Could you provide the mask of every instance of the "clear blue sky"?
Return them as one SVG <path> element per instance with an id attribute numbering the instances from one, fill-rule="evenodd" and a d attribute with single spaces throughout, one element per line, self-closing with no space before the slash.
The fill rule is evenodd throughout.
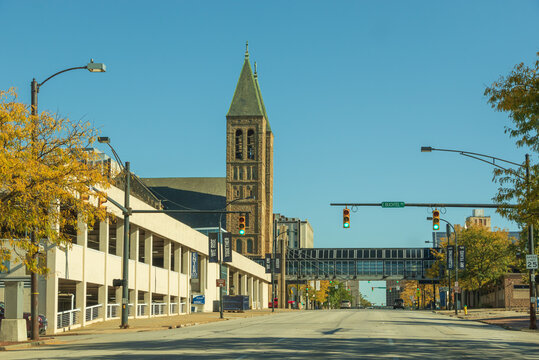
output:
<path id="1" fill-rule="evenodd" d="M 431 209 L 415 208 L 398 209 L 362 208 L 352 214 L 350 230 L 342 229 L 341 209 L 328 206 L 330 202 L 490 202 L 496 191 L 489 165 L 450 153 L 419 153 L 422 145 L 480 152 L 522 162 L 526 149 L 517 149 L 503 129 L 510 124 L 506 115 L 492 111 L 483 94 L 485 87 L 522 60 L 530 65 L 539 49 L 539 3 L 535 1 L 419 1 L 337 1 L 275 1 L 270 4 L 251 1 L 160 2 L 124 1 L 0 1 L 2 48 L 0 59 L 0 88 L 17 87 L 21 101 L 28 103 L 31 77 L 41 81 L 58 70 L 86 64 L 90 58 L 108 65 L 105 75 L 76 71 L 59 76 L 43 86 L 39 95 L 40 110 L 50 110 L 75 119 L 86 118 L 109 137 L 123 160 L 131 161 L 133 170 L 141 177 L 223 177 L 225 173 L 225 119 L 241 68 L 247 39 L 252 59 L 258 63 L 260 85 L 275 139 L 274 162 L 274 212 L 309 220 L 314 230 L 316 247 L 418 247 L 431 238 L 431 225 L 425 219 Z M 472 210 L 449 208 L 443 217 L 454 223 L 462 223 Z M 517 228 L 488 209 L 495 226 L 513 229 Z"/>

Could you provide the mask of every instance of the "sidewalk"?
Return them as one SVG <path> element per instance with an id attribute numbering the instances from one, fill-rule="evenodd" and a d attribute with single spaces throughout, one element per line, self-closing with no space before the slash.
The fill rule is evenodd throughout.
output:
<path id="1" fill-rule="evenodd" d="M 250 310 L 240 313 L 225 312 L 220 320 L 220 312 L 204 312 L 170 316 L 164 316 L 148 318 L 128 319 L 129 329 L 120 329 L 121 320 L 118 319 L 95 323 L 69 331 L 45 336 L 41 340 L 36 342 L 30 340 L 25 342 L 17 343 L 0 342 L 0 351 L 5 350 L 11 350 L 47 344 L 59 343 L 62 337 L 72 335 L 80 335 L 116 333 L 151 331 L 185 327 L 220 321 L 226 321 L 241 318 L 246 318 L 272 315 L 271 309 L 266 309 L 262 310 Z M 296 310 L 280 309 L 276 308 L 273 314 Z"/>
<path id="2" fill-rule="evenodd" d="M 468 309 L 468 315 L 464 315 L 464 310 L 459 310 L 459 315 L 455 315 L 454 310 L 436 310 L 435 313 L 456 317 L 467 320 L 479 321 L 487 324 L 496 325 L 511 330 L 536 332 L 539 333 L 539 331 L 529 329 L 529 323 L 530 315 L 525 311 L 521 311 L 507 310 L 502 308 L 498 309 L 489 308 L 491 309 Z"/>
<path id="3" fill-rule="evenodd" d="M 120 329 L 121 320 L 119 319 L 93 323 L 82 328 L 78 328 L 73 330 L 55 334 L 54 336 L 90 334 L 97 333 L 113 333 L 134 331 L 136 332 L 158 330 L 191 326 L 213 322 L 230 320 L 240 318 L 248 318 L 258 316 L 272 315 L 271 309 L 266 309 L 262 310 L 249 310 L 242 313 L 224 312 L 222 320 L 219 312 L 204 312 L 181 315 L 152 317 L 153 318 L 139 318 L 135 319 L 131 318 L 128 321 L 129 329 Z M 275 309 L 275 313 L 293 310 L 281 309 Z"/>

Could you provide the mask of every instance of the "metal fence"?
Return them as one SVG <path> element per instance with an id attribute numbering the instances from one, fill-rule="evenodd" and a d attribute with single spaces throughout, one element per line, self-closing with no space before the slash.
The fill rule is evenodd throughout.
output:
<path id="1" fill-rule="evenodd" d="M 86 307 L 86 312 L 85 317 L 86 321 L 92 321 L 100 317 L 101 310 L 102 308 L 102 304 L 99 304 L 88 307 Z"/>
<path id="2" fill-rule="evenodd" d="M 107 304 L 107 319 L 120 317 L 121 313 L 121 311 L 120 304 Z"/>
<path id="3" fill-rule="evenodd" d="M 75 324 L 79 324 L 80 322 L 80 309 L 71 309 L 73 310 L 68 310 L 57 314 L 57 329 L 59 329 L 71 326 Z"/>
<path id="4" fill-rule="evenodd" d="M 137 316 L 143 316 L 147 315 L 147 309 L 146 311 L 147 306 L 148 305 L 144 303 L 141 303 L 137 304 Z"/>
<path id="5" fill-rule="evenodd" d="M 165 314 L 166 306 L 168 304 L 164 303 L 152 303 L 151 306 L 151 315 L 161 315 Z"/>

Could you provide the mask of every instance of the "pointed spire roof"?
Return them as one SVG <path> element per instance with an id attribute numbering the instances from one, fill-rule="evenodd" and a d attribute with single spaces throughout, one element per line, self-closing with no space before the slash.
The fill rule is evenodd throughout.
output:
<path id="1" fill-rule="evenodd" d="M 263 102 L 257 78 L 256 69 L 254 76 L 250 65 L 248 49 L 246 49 L 244 63 L 238 82 L 227 116 L 264 116 L 268 124 L 267 128 L 270 132 L 266 111 Z"/>

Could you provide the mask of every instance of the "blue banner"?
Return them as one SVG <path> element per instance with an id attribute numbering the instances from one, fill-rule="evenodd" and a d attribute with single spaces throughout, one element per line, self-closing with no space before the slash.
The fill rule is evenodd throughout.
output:
<path id="1" fill-rule="evenodd" d="M 197 279 L 199 278 L 198 271 L 198 253 L 196 252 L 192 252 L 191 255 L 191 278 L 193 279 Z"/>
<path id="2" fill-rule="evenodd" d="M 204 305 L 205 303 L 205 295 L 196 295 L 192 297 L 194 298 L 193 299 L 192 304 L 197 304 Z"/>

